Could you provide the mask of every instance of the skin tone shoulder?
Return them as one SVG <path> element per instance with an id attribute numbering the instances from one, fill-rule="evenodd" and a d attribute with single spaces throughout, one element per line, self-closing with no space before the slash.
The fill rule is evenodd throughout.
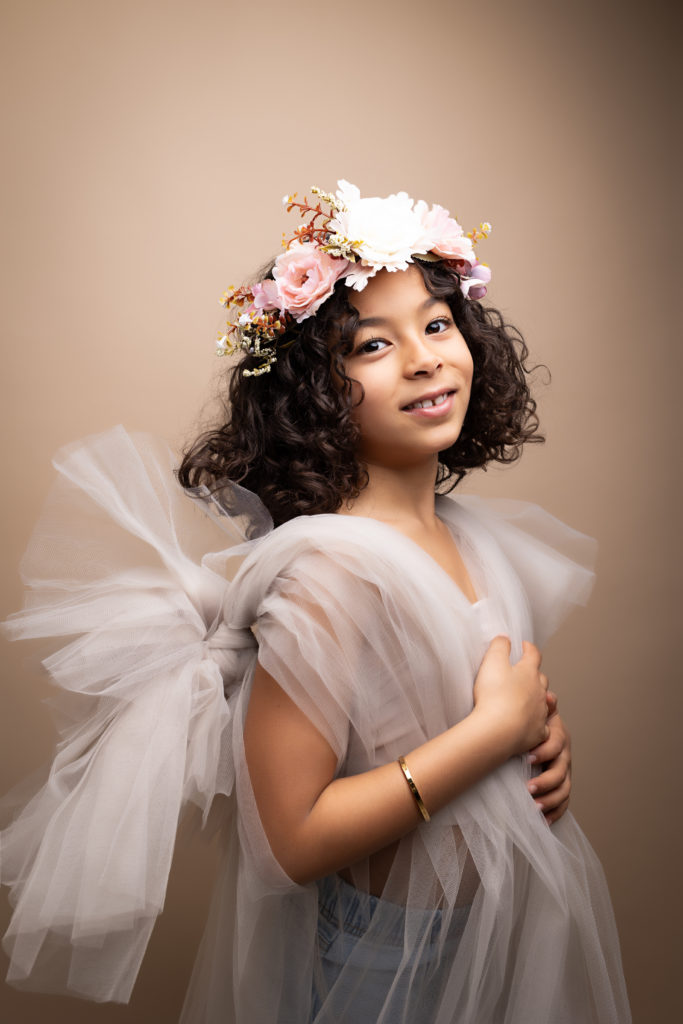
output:
<path id="1" fill-rule="evenodd" d="M 361 431 L 360 453 L 367 467 L 369 482 L 357 499 L 339 513 L 376 518 L 411 538 L 449 574 L 471 602 L 477 597 L 451 534 L 435 514 L 434 488 L 439 452 L 457 440 L 467 411 L 473 372 L 472 357 L 446 303 L 431 296 L 417 267 L 401 272 L 382 271 L 359 293 L 349 292 L 361 320 L 345 367 L 361 399 L 355 414 Z M 271 677 L 257 664 L 245 728 L 246 757 L 260 816 L 273 852 L 290 878 L 303 884 L 371 856 L 380 872 L 371 872 L 372 888 L 381 893 L 387 852 L 423 820 L 398 765 L 394 762 L 352 777 L 335 779 L 336 758 L 328 743 Z M 474 683 L 475 710 L 458 724 L 405 755 L 426 806 L 433 813 L 514 755 L 527 754 L 548 768 L 529 785 L 549 824 L 565 811 L 569 792 L 569 742 L 541 667 L 540 652 L 527 642 L 521 661 L 511 665 L 509 640 L 500 636 L 492 642 Z"/>

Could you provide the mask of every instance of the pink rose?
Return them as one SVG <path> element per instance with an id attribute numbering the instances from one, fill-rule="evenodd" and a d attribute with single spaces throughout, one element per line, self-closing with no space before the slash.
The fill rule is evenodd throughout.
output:
<path id="1" fill-rule="evenodd" d="M 276 280 L 265 279 L 252 286 L 251 290 L 253 298 L 253 304 L 256 310 L 277 310 L 282 311 L 283 307 Z"/>
<path id="2" fill-rule="evenodd" d="M 282 305 L 298 323 L 314 314 L 324 301 L 331 296 L 336 282 L 348 268 L 349 260 L 331 256 L 320 249 L 314 243 L 301 243 L 295 242 L 277 258 L 273 272 Z"/>
<path id="3" fill-rule="evenodd" d="M 438 205 L 434 205 L 428 211 L 426 207 L 420 212 L 424 231 L 424 240 L 427 250 L 447 259 L 462 260 L 472 263 L 476 262 L 472 242 L 465 234 L 462 228 L 455 219 L 450 216 L 449 211 Z"/>

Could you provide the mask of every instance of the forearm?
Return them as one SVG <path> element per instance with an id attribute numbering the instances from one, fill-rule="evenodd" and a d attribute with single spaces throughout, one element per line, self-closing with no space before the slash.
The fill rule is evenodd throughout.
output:
<path id="1" fill-rule="evenodd" d="M 395 842 L 422 822 L 421 814 L 398 763 L 393 762 L 354 776 L 335 779 L 324 788 L 298 826 L 270 837 L 274 852 L 285 871 L 296 881 L 302 884 L 354 863 Z M 433 814 L 507 760 L 511 753 L 508 736 L 476 711 L 450 729 L 405 754 L 412 776 L 428 811 Z"/>

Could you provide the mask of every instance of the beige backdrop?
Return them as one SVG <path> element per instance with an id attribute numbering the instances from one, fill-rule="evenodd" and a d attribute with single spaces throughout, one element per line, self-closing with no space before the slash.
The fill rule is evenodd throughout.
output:
<path id="1" fill-rule="evenodd" d="M 679 526 L 674 418 L 682 369 L 666 309 L 674 290 L 672 104 L 677 4 L 538 0 L 478 3 L 350 0 L 338 4 L 233 0 L 3 0 L 2 95 L 5 105 L 2 205 L 6 248 L 2 274 L 3 364 L 4 585 L 0 616 L 19 606 L 18 561 L 51 478 L 50 457 L 57 445 L 117 423 L 158 432 L 176 446 L 192 435 L 217 367 L 211 350 L 219 318 L 218 295 L 279 249 L 282 194 L 347 177 L 369 195 L 399 190 L 448 206 L 468 227 L 488 218 L 495 232 L 479 253 L 495 270 L 490 298 L 523 327 L 534 355 L 552 368 L 553 380 L 539 395 L 548 445 L 528 451 L 519 467 L 477 475 L 468 488 L 533 499 L 600 541 L 599 580 L 589 609 L 574 616 L 546 653 L 549 673 L 575 737 L 574 811 L 603 860 L 614 901 L 636 1021 L 667 1024 L 679 1018 L 680 967 L 680 703 L 673 625 L 681 620 L 674 554 Z M 213 854 L 187 836 L 178 855 L 169 900 L 129 1008 L 3 992 L 0 1019 L 9 1022 L 169 1022 L 176 1019 L 209 896 Z M 1 754 L 4 789 L 30 772 L 49 752 L 53 731 L 40 700 L 48 690 L 25 652 L 6 648 Z"/>

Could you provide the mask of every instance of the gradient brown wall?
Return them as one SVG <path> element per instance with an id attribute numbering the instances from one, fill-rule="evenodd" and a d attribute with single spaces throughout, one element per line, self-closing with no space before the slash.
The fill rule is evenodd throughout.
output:
<path id="1" fill-rule="evenodd" d="M 552 384 L 539 392 L 548 445 L 528 452 L 518 467 L 477 476 L 468 489 L 530 498 L 600 540 L 599 580 L 589 609 L 575 615 L 546 653 L 548 671 L 574 735 L 575 773 L 573 808 L 604 863 L 613 896 L 636 1021 L 666 1024 L 678 1017 L 680 938 L 680 705 L 673 625 L 680 623 L 680 584 L 673 558 L 680 521 L 673 422 L 682 370 L 665 306 L 673 290 L 671 105 L 676 5 L 534 1 L 493 3 L 421 2 L 314 4 L 205 0 L 3 0 L 3 222 L 6 246 L 2 275 L 3 573 L 2 615 L 19 606 L 18 560 L 51 477 L 50 456 L 59 444 L 117 423 L 162 434 L 175 446 L 191 436 L 212 384 L 219 294 L 277 251 L 286 219 L 278 204 L 283 193 L 347 177 L 369 195 L 399 190 L 448 206 L 468 227 L 488 218 L 495 232 L 479 253 L 495 270 L 491 299 L 522 326 L 535 357 L 552 368 Z M 176 1019 L 207 904 L 213 854 L 187 835 L 177 858 L 168 904 L 129 1008 L 94 1005 L 3 991 L 0 1018 L 9 1022 L 164 1022 Z M 48 691 L 25 652 L 5 647 L 2 731 L 3 789 L 28 774 L 50 751 L 52 728 L 39 699 Z"/>

